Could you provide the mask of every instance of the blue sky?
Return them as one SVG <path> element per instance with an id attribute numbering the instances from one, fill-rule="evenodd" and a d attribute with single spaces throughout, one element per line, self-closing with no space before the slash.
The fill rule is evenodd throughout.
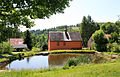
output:
<path id="1" fill-rule="evenodd" d="M 70 3 L 70 7 L 69 7 L 65 9 L 63 14 L 57 14 L 52 16 L 48 19 L 36 19 L 35 22 L 36 25 L 35 26 L 31 28 L 31 30 L 42 29 L 46 29 L 58 26 L 65 25 L 74 25 L 80 23 L 81 23 L 83 16 L 87 16 L 90 15 L 95 22 L 114 22 L 118 20 L 118 15 L 120 15 L 120 0 L 74 0 Z M 26 28 L 22 28 L 23 32 L 25 29 Z"/>

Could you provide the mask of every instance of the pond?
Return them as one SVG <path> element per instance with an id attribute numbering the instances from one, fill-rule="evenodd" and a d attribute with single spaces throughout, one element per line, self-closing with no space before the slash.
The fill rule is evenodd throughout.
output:
<path id="1" fill-rule="evenodd" d="M 81 54 L 51 54 L 49 55 L 43 56 L 43 55 L 28 57 L 21 60 L 15 60 L 8 64 L 3 67 L 5 69 L 11 70 L 12 69 L 16 70 L 27 69 L 33 69 L 31 70 L 43 68 L 54 67 L 61 67 L 67 62 L 68 58 L 74 57 L 81 56 Z"/>

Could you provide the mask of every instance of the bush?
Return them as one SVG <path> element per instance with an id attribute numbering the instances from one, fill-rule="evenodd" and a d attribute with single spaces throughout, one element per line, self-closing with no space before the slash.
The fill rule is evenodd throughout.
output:
<path id="1" fill-rule="evenodd" d="M 109 43 L 107 46 L 109 52 L 120 52 L 120 45 L 118 43 L 114 42 L 115 43 Z"/>
<path id="2" fill-rule="evenodd" d="M 89 64 L 91 61 L 88 55 L 83 55 L 85 56 L 80 56 L 76 58 L 69 58 L 67 62 L 68 66 L 75 66 L 79 64 Z"/>
<path id="3" fill-rule="evenodd" d="M 94 50 L 96 50 L 96 44 L 93 42 L 91 45 L 91 49 Z"/>
<path id="4" fill-rule="evenodd" d="M 89 48 L 82 48 L 82 50 L 89 50 Z"/>
<path id="5" fill-rule="evenodd" d="M 28 48 L 24 48 L 23 51 L 24 52 L 28 51 L 29 49 Z"/>
<path id="6" fill-rule="evenodd" d="M 37 48 L 33 47 L 32 50 L 33 51 L 35 52 L 40 51 L 40 48 Z"/>
<path id="7" fill-rule="evenodd" d="M 14 49 L 10 44 L 9 42 L 2 42 L 4 43 L 0 43 L 0 52 L 1 54 L 5 54 L 6 53 L 11 54 L 12 51 L 14 51 Z"/>
<path id="8" fill-rule="evenodd" d="M 77 57 L 77 60 L 79 64 L 83 63 L 84 64 L 89 64 L 91 61 L 89 56 L 87 55 L 83 55 L 85 56 L 81 56 Z"/>
<path id="9" fill-rule="evenodd" d="M 64 70 L 69 69 L 69 66 L 65 65 L 63 67 Z"/>
<path id="10" fill-rule="evenodd" d="M 78 60 L 77 58 L 69 58 L 67 62 L 68 64 L 68 66 L 76 66 L 78 63 L 77 59 Z"/>
<path id="11" fill-rule="evenodd" d="M 106 51 L 107 51 L 107 47 L 108 39 L 103 35 L 105 35 L 103 31 L 101 30 L 99 30 L 95 32 L 92 37 L 95 44 L 96 44 L 95 47 L 96 45 L 96 50 L 101 52 Z"/>
<path id="12" fill-rule="evenodd" d="M 109 40 L 110 43 L 117 42 L 118 44 L 119 40 L 119 33 L 118 35 L 115 31 L 114 33 L 111 33 L 111 38 L 110 36 Z"/>

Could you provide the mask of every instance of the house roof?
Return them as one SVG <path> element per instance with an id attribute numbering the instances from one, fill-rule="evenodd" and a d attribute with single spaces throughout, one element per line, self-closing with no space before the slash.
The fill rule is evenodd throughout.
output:
<path id="1" fill-rule="evenodd" d="M 13 48 L 27 48 L 27 45 L 25 44 L 15 44 L 14 43 Z"/>
<path id="2" fill-rule="evenodd" d="M 10 38 L 9 40 L 11 44 L 12 45 L 19 44 L 23 44 L 24 40 L 25 39 L 19 38 Z"/>
<path id="3" fill-rule="evenodd" d="M 109 34 L 105 34 L 106 39 L 107 38 L 111 37 L 111 35 Z"/>
<path id="4" fill-rule="evenodd" d="M 11 38 L 7 40 L 11 41 L 10 42 L 10 43 L 13 47 L 14 48 L 27 48 L 27 46 L 28 45 L 24 44 L 23 45 L 24 39 L 20 38 Z"/>
<path id="5" fill-rule="evenodd" d="M 49 32 L 49 37 L 50 41 L 82 41 L 82 40 L 81 36 L 79 32 Z"/>

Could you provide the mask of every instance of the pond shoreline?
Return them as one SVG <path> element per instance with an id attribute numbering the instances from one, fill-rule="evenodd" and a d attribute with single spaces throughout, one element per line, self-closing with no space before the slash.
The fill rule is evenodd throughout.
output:
<path id="1" fill-rule="evenodd" d="M 21 59 L 26 57 L 30 57 L 35 55 L 27 55 L 27 56 L 21 56 L 20 58 L 16 58 L 11 60 L 6 60 L 6 61 L 0 62 L 0 68 L 2 68 L 5 65 L 13 61 L 18 59 Z M 1 70 L 1 69 L 0 70 Z"/>
<path id="2" fill-rule="evenodd" d="M 23 55 L 23 54 L 16 58 L 11 59 L 1 62 L 0 63 L 0 68 L 1 68 L 7 64 L 15 60 L 20 59 L 27 57 L 30 57 L 36 55 L 43 55 L 56 54 L 69 53 L 71 53 L 80 54 L 78 53 L 83 54 L 95 54 L 97 52 L 74 52 L 76 51 L 72 52 L 66 51 L 68 52 L 65 51 L 63 52 L 43 52 L 37 53 L 30 55 Z M 18 55 L 19 55 L 19 54 L 18 53 Z M 11 57 L 12 57 L 12 56 L 11 55 Z"/>

